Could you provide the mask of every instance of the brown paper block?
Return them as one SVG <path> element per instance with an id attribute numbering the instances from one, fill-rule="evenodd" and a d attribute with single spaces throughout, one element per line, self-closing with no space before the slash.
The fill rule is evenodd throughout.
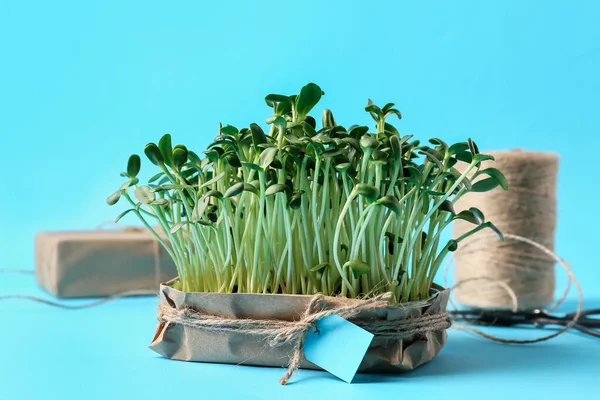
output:
<path id="1" fill-rule="evenodd" d="M 60 298 L 107 296 L 133 290 L 155 290 L 158 283 L 177 275 L 176 267 L 169 255 L 149 232 L 141 230 L 97 230 L 93 231 L 49 232 L 40 233 L 35 237 L 36 277 L 40 286 L 50 293 Z"/>
<path id="2" fill-rule="evenodd" d="M 196 328 L 169 323 L 159 323 L 150 348 L 165 357 L 177 360 L 265 366 L 287 367 L 290 356 L 293 352 L 292 345 L 288 343 L 275 347 L 269 347 L 267 335 L 251 335 L 241 332 L 227 334 L 208 332 Z M 275 319 L 290 321 L 299 320 L 313 296 L 308 295 L 187 293 L 175 289 L 168 284 L 162 284 L 160 289 L 161 302 L 166 303 L 175 308 L 189 307 L 203 313 L 229 318 Z M 433 359 L 440 351 L 448 336 L 444 329 L 421 336 L 400 340 L 393 340 L 375 337 L 359 368 L 359 372 L 398 372 L 411 370 Z M 383 319 L 388 320 L 400 319 L 445 312 L 450 291 L 440 288 L 429 300 L 362 311 L 351 320 Z M 334 305 L 348 305 L 361 300 L 331 297 L 326 297 L 327 303 Z M 301 368 L 320 369 L 304 359 L 301 364 Z"/>

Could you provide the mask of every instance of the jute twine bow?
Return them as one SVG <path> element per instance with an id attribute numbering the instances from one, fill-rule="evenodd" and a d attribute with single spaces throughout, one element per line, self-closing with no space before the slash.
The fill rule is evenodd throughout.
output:
<path id="1" fill-rule="evenodd" d="M 270 346 L 277 346 L 286 343 L 293 343 L 294 350 L 291 356 L 287 372 L 279 381 L 282 385 L 286 384 L 293 374 L 299 367 L 303 357 L 303 347 L 306 336 L 310 330 L 317 331 L 316 324 L 318 320 L 333 315 L 348 319 L 364 310 L 385 307 L 393 294 L 389 292 L 346 306 L 332 307 L 321 294 L 313 296 L 301 318 L 297 321 L 244 319 L 227 318 L 203 313 L 188 307 L 177 309 L 163 302 L 159 306 L 157 316 L 158 321 L 162 323 L 172 323 L 212 332 L 224 333 L 239 332 L 252 335 L 267 335 Z M 352 321 L 359 326 L 380 337 L 388 339 L 403 339 L 430 332 L 449 328 L 451 323 L 447 313 L 428 315 L 402 320 L 390 320 Z"/>

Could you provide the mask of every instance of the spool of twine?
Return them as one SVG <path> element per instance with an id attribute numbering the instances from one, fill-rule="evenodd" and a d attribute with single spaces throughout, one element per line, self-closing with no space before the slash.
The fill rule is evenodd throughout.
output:
<path id="1" fill-rule="evenodd" d="M 458 302 L 469 307 L 513 309 L 514 297 L 497 282 L 505 283 L 516 294 L 519 310 L 530 310 L 544 307 L 553 301 L 555 286 L 555 259 L 524 242 L 508 238 L 503 241 L 493 234 L 482 231 L 462 241 L 455 255 L 455 282 L 466 281 L 455 289 L 455 297 Z M 459 199 L 455 207 L 457 211 L 474 207 L 479 208 L 487 219 L 499 228 L 501 232 L 527 238 L 542 245 L 553 252 L 556 220 L 556 177 L 560 158 L 554 153 L 513 150 L 488 153 L 495 157 L 495 161 L 485 161 L 481 168 L 493 167 L 499 169 L 507 178 L 509 190 L 505 191 L 501 188 L 482 193 L 469 193 Z M 470 222 L 459 220 L 454 225 L 454 237 L 458 237 L 474 227 Z M 472 278 L 490 278 L 485 280 Z"/>

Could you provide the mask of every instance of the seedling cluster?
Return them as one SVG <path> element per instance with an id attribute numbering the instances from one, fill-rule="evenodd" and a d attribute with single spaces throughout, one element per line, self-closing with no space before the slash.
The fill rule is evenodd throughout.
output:
<path id="1" fill-rule="evenodd" d="M 476 208 L 456 211 L 453 204 L 466 193 L 487 191 L 499 186 L 507 188 L 506 179 L 498 169 L 481 167 L 482 162 L 494 158 L 480 153 L 473 140 L 449 145 L 436 137 L 424 145 L 410 135 L 402 136 L 388 120 L 402 118 L 392 102 L 379 107 L 369 101 L 365 109 L 375 121 L 375 130 L 359 125 L 344 127 L 337 124 L 330 109 L 323 110 L 320 126 L 309 114 L 324 94 L 319 86 L 310 82 L 296 95 L 270 94 L 264 99 L 273 112 L 266 120 L 268 133 L 255 123 L 241 129 L 228 125 L 219 127 L 219 134 L 200 156 L 183 145 L 172 146 L 171 135 L 164 135 L 159 142 L 146 144 L 145 155 L 160 171 L 145 185 L 139 185 L 140 156 L 132 155 L 123 176 L 128 180 L 106 201 L 112 206 L 122 197 L 132 205 L 116 219 L 133 212 L 168 251 L 177 264 L 180 288 L 185 291 L 311 294 L 319 293 L 356 297 L 391 291 L 397 303 L 427 298 L 435 275 L 449 252 L 454 252 L 465 238 L 485 228 L 501 232 Z M 471 222 L 473 229 L 461 236 L 442 243 L 441 235 L 452 222 L 459 219 Z"/>

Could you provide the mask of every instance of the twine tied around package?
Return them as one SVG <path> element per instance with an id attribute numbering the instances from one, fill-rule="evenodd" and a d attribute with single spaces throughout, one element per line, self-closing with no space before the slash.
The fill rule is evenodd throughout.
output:
<path id="1" fill-rule="evenodd" d="M 247 318 L 227 318 L 215 315 L 206 314 L 188 307 L 177 309 L 163 302 L 158 307 L 157 319 L 161 323 L 171 323 L 217 333 L 242 332 L 252 335 L 266 335 L 269 339 L 269 345 L 276 346 L 286 343 L 293 343 L 293 350 L 286 374 L 279 380 L 280 384 L 285 385 L 299 367 L 303 357 L 303 347 L 306 336 L 310 330 L 317 331 L 316 324 L 318 320 L 330 316 L 335 315 L 348 319 L 367 309 L 382 308 L 388 306 L 392 294 L 388 292 L 347 306 L 334 307 L 326 301 L 325 296 L 321 294 L 313 296 L 301 318 L 297 321 L 275 320 L 263 320 Z M 446 312 L 421 316 L 403 320 L 354 320 L 353 323 L 379 337 L 390 339 L 403 339 L 449 328 L 451 324 L 449 317 Z"/>

